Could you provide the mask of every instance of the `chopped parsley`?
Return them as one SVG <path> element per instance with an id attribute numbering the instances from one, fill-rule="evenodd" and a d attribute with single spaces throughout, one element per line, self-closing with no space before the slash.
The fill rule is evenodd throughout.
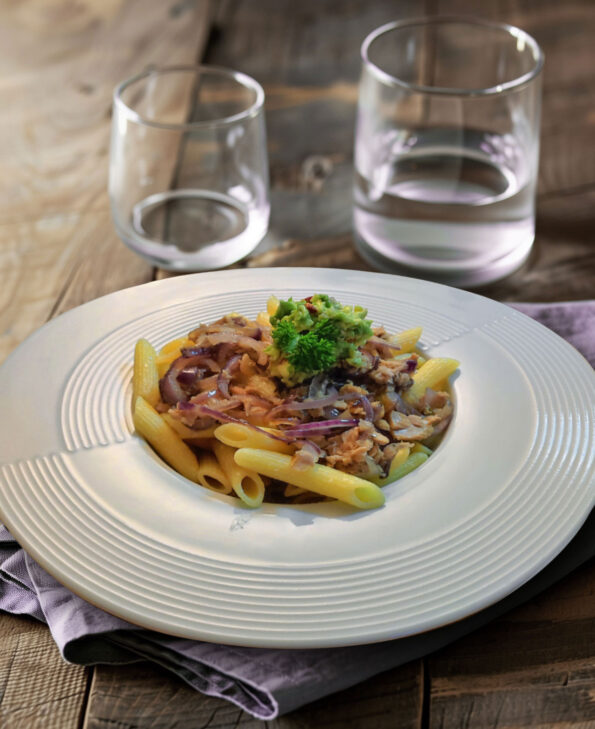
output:
<path id="1" fill-rule="evenodd" d="M 290 386 L 303 381 L 308 377 L 331 369 L 341 362 L 357 366 L 363 361 L 359 350 L 372 334 L 371 322 L 365 319 L 367 311 L 359 306 L 347 306 L 324 294 L 316 294 L 298 302 L 291 299 L 281 301 L 271 319 L 273 344 L 268 350 L 271 357 L 271 372 Z"/>

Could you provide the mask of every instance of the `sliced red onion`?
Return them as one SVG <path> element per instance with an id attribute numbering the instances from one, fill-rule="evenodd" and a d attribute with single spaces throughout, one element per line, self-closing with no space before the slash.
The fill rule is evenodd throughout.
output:
<path id="1" fill-rule="evenodd" d="M 159 380 L 159 387 L 162 400 L 167 403 L 173 405 L 179 402 L 188 400 L 188 395 L 185 393 L 177 379 L 180 373 L 189 361 L 187 358 L 180 357 L 175 360 L 170 367 L 165 375 Z"/>
<path id="2" fill-rule="evenodd" d="M 194 347 L 181 348 L 181 355 L 184 357 L 194 357 L 211 356 L 213 353 L 213 347 L 204 347 L 196 346 Z"/>
<path id="3" fill-rule="evenodd" d="M 199 405 L 200 412 L 205 415 L 222 422 L 242 424 L 251 429 L 261 433 L 273 439 L 288 443 L 295 439 L 293 438 L 288 438 L 279 436 L 271 433 L 242 419 L 236 418 L 214 409 L 208 407 L 204 405 Z"/>
<path id="4" fill-rule="evenodd" d="M 406 372 L 410 373 L 414 372 L 417 366 L 417 360 L 412 358 L 406 360 Z"/>
<path id="5" fill-rule="evenodd" d="M 363 395 L 360 397 L 360 401 L 364 410 L 366 416 L 366 420 L 373 422 L 374 420 L 374 410 L 370 401 L 367 396 Z"/>
<path id="6" fill-rule="evenodd" d="M 211 390 L 205 391 L 199 394 L 192 396 L 191 400 L 187 402 L 178 403 L 178 409 L 183 410 L 192 410 L 195 406 L 216 395 L 218 390 L 212 388 Z"/>
<path id="7" fill-rule="evenodd" d="M 359 421 L 356 419 L 341 419 L 337 420 L 315 421 L 299 425 L 283 432 L 286 437 L 297 438 L 319 435 L 325 435 L 333 430 L 341 428 L 343 429 L 357 426 Z"/>
<path id="8" fill-rule="evenodd" d="M 201 377 L 205 374 L 205 370 L 201 369 L 197 366 L 186 367 L 178 373 L 176 380 L 183 386 L 189 387 L 193 385 L 197 379 Z"/>
<path id="9" fill-rule="evenodd" d="M 318 409 L 330 406 L 334 404 L 338 397 L 338 391 L 333 386 L 324 398 L 314 399 L 308 399 L 301 401 L 288 401 L 277 407 L 281 409 L 294 410 L 303 410 Z"/>
<path id="10" fill-rule="evenodd" d="M 250 337 L 259 342 L 262 338 L 262 329 L 259 327 L 245 327 L 241 332 L 242 335 Z"/>
<path id="11" fill-rule="evenodd" d="M 240 365 L 241 360 L 243 355 L 239 354 L 236 354 L 229 359 L 226 364 L 224 369 L 228 371 L 229 373 L 233 373 Z"/>
<path id="12" fill-rule="evenodd" d="M 266 345 L 266 343 L 261 341 L 256 341 L 254 338 L 231 332 L 229 333 L 217 333 L 207 335 L 210 343 L 214 345 L 230 342 L 236 343 L 241 347 L 252 350 L 260 354 Z"/>
<path id="13" fill-rule="evenodd" d="M 219 366 L 223 369 L 226 365 L 235 347 L 235 346 L 232 342 L 222 344 L 218 347 L 217 358 L 217 362 Z"/>
<path id="14" fill-rule="evenodd" d="M 217 387 L 221 394 L 226 397 L 230 397 L 229 389 L 229 383 L 231 382 L 232 376 L 226 369 L 222 369 L 219 374 L 217 378 Z"/>
<path id="15" fill-rule="evenodd" d="M 310 440 L 305 440 L 304 445 L 308 447 L 309 450 L 316 454 L 317 458 L 318 458 L 322 455 L 323 451 L 322 450 L 317 444 Z"/>
<path id="16" fill-rule="evenodd" d="M 210 398 L 215 396 L 218 390 L 214 389 L 211 389 L 203 392 L 193 397 L 192 400 L 193 403 L 199 403 Z"/>
<path id="17" fill-rule="evenodd" d="M 322 451 L 317 444 L 309 440 L 305 440 L 301 444 L 299 448 L 293 455 L 291 463 L 292 467 L 299 471 L 303 471 L 307 470 L 316 464 L 322 454 Z"/>

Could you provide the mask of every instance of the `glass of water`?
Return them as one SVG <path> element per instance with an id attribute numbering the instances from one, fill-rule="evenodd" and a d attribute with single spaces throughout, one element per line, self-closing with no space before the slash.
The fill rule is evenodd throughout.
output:
<path id="1" fill-rule="evenodd" d="M 531 251 L 535 229 L 535 198 L 538 164 L 542 53 L 534 39 L 516 27 L 466 18 L 438 17 L 393 22 L 377 29 L 366 38 L 362 47 L 363 64 L 357 116 L 355 153 L 354 232 L 359 252 L 379 269 L 421 277 L 456 286 L 471 287 L 497 281 L 520 267 Z"/>
<path id="2" fill-rule="evenodd" d="M 267 232 L 270 211 L 263 89 L 255 80 L 239 72 L 208 66 L 150 69 L 121 84 L 115 89 L 110 158 L 109 192 L 113 218 L 118 234 L 130 248 L 157 266 L 174 271 L 195 271 L 220 268 L 238 261 L 254 249 Z"/>

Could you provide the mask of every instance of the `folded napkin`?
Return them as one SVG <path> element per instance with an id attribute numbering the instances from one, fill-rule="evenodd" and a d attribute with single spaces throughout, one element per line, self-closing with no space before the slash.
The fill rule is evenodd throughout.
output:
<path id="1" fill-rule="evenodd" d="M 305 650 L 278 650 L 234 647 L 177 638 L 154 632 L 142 630 L 91 605 L 70 592 L 51 577 L 24 552 L 6 529 L 0 525 L 0 609 L 16 614 L 27 614 L 47 623 L 64 659 L 75 664 L 126 663 L 146 659 L 161 665 L 201 692 L 231 701 L 259 719 L 268 720 L 321 697 L 355 684 L 375 674 L 430 653 L 476 629 L 533 597 L 595 555 L 595 511 L 569 545 L 541 572 L 518 590 L 498 603 L 463 620 L 419 635 L 388 642 L 345 648 Z M 533 304 L 514 304 L 515 308 L 548 326 L 573 344 L 591 363 L 595 364 L 595 301 L 551 305 Z"/>

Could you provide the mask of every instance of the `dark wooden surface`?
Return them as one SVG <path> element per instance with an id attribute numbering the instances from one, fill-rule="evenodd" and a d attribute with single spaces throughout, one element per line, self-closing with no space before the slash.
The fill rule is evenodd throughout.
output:
<path id="1" fill-rule="evenodd" d="M 164 275 L 130 253 L 118 240 L 111 225 L 106 191 L 111 89 L 116 82 L 150 64 L 204 61 L 238 68 L 256 77 L 265 85 L 273 212 L 270 231 L 262 245 L 241 266 L 299 265 L 367 268 L 352 248 L 350 228 L 353 127 L 359 69 L 359 44 L 368 31 L 388 20 L 425 13 L 477 14 L 519 25 L 535 36 L 546 52 L 536 247 L 531 259 L 517 274 L 481 292 L 502 301 L 557 301 L 593 298 L 595 285 L 595 4 L 590 0 L 424 0 L 247 0 L 142 2 L 138 0 L 29 0 L 0 7 L 0 359 L 49 318 L 100 295 Z M 590 563 L 526 605 L 435 654 L 393 670 L 269 723 L 257 721 L 226 702 L 204 697 L 153 665 L 85 668 L 68 665 L 61 660 L 46 628 L 27 618 L 0 615 L 0 726 L 7 729 L 38 727 L 105 729 L 176 727 L 184 729 L 347 727 L 354 729 L 532 727 L 554 729 L 595 728 L 595 565 Z"/>

